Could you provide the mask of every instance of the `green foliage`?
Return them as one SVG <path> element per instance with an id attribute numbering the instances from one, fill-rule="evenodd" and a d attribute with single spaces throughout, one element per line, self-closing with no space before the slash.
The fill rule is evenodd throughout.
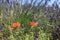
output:
<path id="1" fill-rule="evenodd" d="M 52 33 L 51 32 L 53 31 L 50 29 L 52 26 L 57 26 L 58 24 L 60 24 L 60 21 L 52 22 L 52 23 L 50 22 L 50 18 L 46 16 L 48 16 L 48 14 L 51 14 L 49 13 L 45 15 L 45 10 L 44 9 L 46 8 L 44 6 L 41 6 L 41 7 L 35 7 L 32 10 L 31 7 L 28 7 L 27 9 L 25 9 L 22 7 L 20 9 L 18 2 L 17 4 L 15 4 L 16 7 L 11 8 L 7 6 L 6 7 L 2 9 L 2 8 L 0 8 L 0 12 L 1 12 L 1 10 L 2 10 L 3 16 L 1 16 L 2 18 L 1 18 L 2 20 L 1 21 L 2 23 L 4 23 L 6 28 L 5 29 L 3 32 L 1 32 L 3 34 L 3 37 L 6 37 L 6 35 L 8 40 L 34 40 L 35 37 L 35 33 L 37 37 L 37 34 L 39 34 L 39 35 L 38 37 L 37 40 L 50 40 L 50 38 Z M 17 22 L 21 23 L 21 27 L 18 28 L 12 28 L 11 24 L 12 25 L 12 23 Z M 36 21 L 38 23 L 36 27 L 31 27 L 30 23 L 32 19 L 33 21 Z M 22 28 L 22 23 L 24 27 Z M 6 11 L 6 8 L 9 9 Z M 7 14 L 9 15 L 7 16 Z M 6 14 L 4 15 L 4 14 Z M 43 26 L 41 27 L 41 26 Z M 36 32 L 36 31 L 38 31 Z M 36 33 L 38 33 L 36 34 Z M 17 6 L 16 5 L 17 5 Z M 4 7 L 4 6 L 3 6 Z M 12 11 L 12 12 L 11 11 Z M 1 13 L 0 13 L 1 14 Z M 7 18 L 7 19 L 6 19 Z"/>

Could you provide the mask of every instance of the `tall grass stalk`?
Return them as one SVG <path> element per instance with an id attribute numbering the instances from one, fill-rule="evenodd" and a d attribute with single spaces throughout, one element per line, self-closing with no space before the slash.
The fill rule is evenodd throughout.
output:
<path id="1" fill-rule="evenodd" d="M 9 15 L 11 16 L 8 17 L 9 23 L 8 28 L 10 32 L 10 37 L 7 39 L 14 40 L 15 40 L 13 34 L 12 27 L 11 29 L 12 19 L 13 15 L 13 11 L 12 9 L 9 13 L 11 13 Z"/>

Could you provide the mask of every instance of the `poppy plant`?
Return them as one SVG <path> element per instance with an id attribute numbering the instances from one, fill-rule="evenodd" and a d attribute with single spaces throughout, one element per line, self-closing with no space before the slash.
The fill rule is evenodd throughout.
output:
<path id="1" fill-rule="evenodd" d="M 37 23 L 33 21 L 31 22 L 30 23 L 31 26 L 36 26 L 37 24 Z"/>
<path id="2" fill-rule="evenodd" d="M 12 27 L 14 28 L 18 28 L 22 25 L 18 22 L 16 24 L 16 22 L 12 24 Z"/>

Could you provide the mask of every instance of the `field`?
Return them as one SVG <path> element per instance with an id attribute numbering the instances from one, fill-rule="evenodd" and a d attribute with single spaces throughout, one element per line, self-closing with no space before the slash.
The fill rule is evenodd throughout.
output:
<path id="1" fill-rule="evenodd" d="M 12 6 L 10 6 L 6 4 L 2 3 L 3 4 L 0 4 L 1 5 L 0 8 L 0 40 L 60 40 L 60 9 L 57 7 L 52 6 L 54 7 L 45 7 L 44 5 L 42 6 L 33 6 L 29 4 L 23 5 L 22 7 L 18 4 L 20 3 L 17 3 Z"/>

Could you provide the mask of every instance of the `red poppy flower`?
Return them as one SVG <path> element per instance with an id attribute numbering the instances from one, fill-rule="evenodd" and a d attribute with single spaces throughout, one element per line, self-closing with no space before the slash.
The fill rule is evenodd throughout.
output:
<path id="1" fill-rule="evenodd" d="M 21 26 L 20 23 L 17 22 L 16 24 L 16 22 L 12 24 L 12 27 L 15 28 L 19 28 Z"/>
<path id="2" fill-rule="evenodd" d="M 30 23 L 31 26 L 36 26 L 37 24 L 37 23 L 33 21 L 31 22 Z"/>

